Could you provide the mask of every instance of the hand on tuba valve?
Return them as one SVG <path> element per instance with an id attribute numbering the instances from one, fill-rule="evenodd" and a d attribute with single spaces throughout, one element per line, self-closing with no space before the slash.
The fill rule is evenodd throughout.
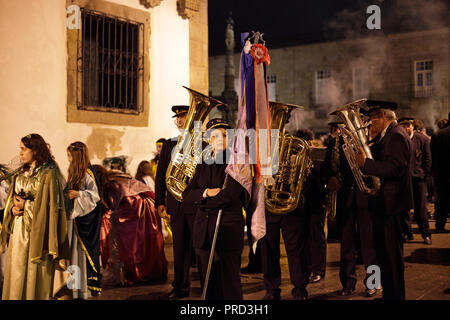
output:
<path id="1" fill-rule="evenodd" d="M 366 158 L 373 159 L 370 149 L 368 145 L 367 129 L 360 117 L 360 106 L 366 102 L 366 99 L 363 99 L 350 103 L 329 114 L 338 116 L 345 125 L 341 128 L 341 133 L 344 143 L 342 147 L 344 153 L 352 172 L 359 190 L 366 193 L 373 195 L 377 194 L 380 188 L 380 180 L 378 177 L 365 175 L 361 172 L 360 168 L 364 166 Z"/>
<path id="2" fill-rule="evenodd" d="M 361 168 L 364 167 L 366 159 L 367 158 L 365 154 L 363 149 L 361 147 L 359 151 L 360 152 L 356 152 L 355 157 L 357 165 Z"/>

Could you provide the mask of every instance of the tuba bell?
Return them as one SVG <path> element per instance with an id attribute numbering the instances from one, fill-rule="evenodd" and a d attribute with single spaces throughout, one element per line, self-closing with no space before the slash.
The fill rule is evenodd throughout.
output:
<path id="1" fill-rule="evenodd" d="M 308 173 L 312 163 L 309 157 L 309 152 L 310 148 L 308 142 L 300 138 L 285 134 L 285 125 L 292 110 L 302 107 L 301 106 L 269 101 L 271 128 L 279 130 L 279 137 L 278 141 L 279 147 L 279 151 L 278 162 L 279 168 L 277 172 L 273 177 L 273 184 L 265 186 L 265 204 L 268 211 L 275 214 L 287 214 L 297 208 L 299 204 L 302 190 L 303 183 Z"/>
<path id="2" fill-rule="evenodd" d="M 210 112 L 213 108 L 223 104 L 222 102 L 189 88 L 183 86 L 190 93 L 190 104 L 185 123 L 183 132 L 180 136 L 177 143 L 172 152 L 172 156 L 166 172 L 166 185 L 168 190 L 174 197 L 177 201 L 182 202 L 182 194 L 192 178 L 195 172 L 196 166 L 200 161 L 202 156 L 201 147 L 202 149 L 202 132 L 201 126 Z"/>
<path id="3" fill-rule="evenodd" d="M 360 117 L 360 111 L 361 105 L 365 104 L 367 99 L 361 99 L 350 103 L 334 111 L 329 115 L 336 115 L 342 120 L 344 124 L 340 129 L 344 142 L 342 146 L 345 155 L 353 174 L 359 190 L 366 193 L 373 195 L 377 194 L 380 188 L 380 179 L 374 176 L 364 175 L 357 164 L 356 159 L 356 153 L 360 152 L 360 148 L 363 150 L 367 158 L 373 159 L 368 143 L 367 125 L 366 127 Z"/>

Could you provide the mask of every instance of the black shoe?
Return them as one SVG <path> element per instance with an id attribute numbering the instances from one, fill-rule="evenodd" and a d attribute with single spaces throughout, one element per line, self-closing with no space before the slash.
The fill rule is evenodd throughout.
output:
<path id="1" fill-rule="evenodd" d="M 279 300 L 281 299 L 280 294 L 281 290 L 275 290 L 273 291 L 267 291 L 264 297 L 263 296 L 263 300 Z"/>
<path id="2" fill-rule="evenodd" d="M 291 292 L 295 300 L 307 300 L 308 298 L 308 293 L 306 289 L 304 288 L 293 288 Z"/>
<path id="3" fill-rule="evenodd" d="M 241 268 L 240 272 L 243 274 L 247 274 L 262 273 L 262 269 L 260 266 L 259 268 L 257 267 L 248 265 L 247 267 Z"/>
<path id="4" fill-rule="evenodd" d="M 353 295 L 355 289 L 349 288 L 351 289 L 343 289 L 341 292 L 341 296 L 349 296 Z"/>
<path id="5" fill-rule="evenodd" d="M 322 276 L 318 274 L 316 274 L 312 275 L 309 279 L 309 283 L 317 283 L 321 281 L 322 279 L 323 281 L 323 276 Z"/>
<path id="6" fill-rule="evenodd" d="M 368 297 L 372 297 L 376 295 L 378 291 L 378 290 L 374 288 L 375 289 L 366 289 L 366 291 L 365 296 Z"/>
<path id="7" fill-rule="evenodd" d="M 170 300 L 176 300 L 190 296 L 189 295 L 189 291 L 182 291 L 174 289 L 169 293 L 168 298 Z"/>
<path id="8" fill-rule="evenodd" d="M 428 236 L 424 238 L 424 244 L 429 245 L 433 244 L 432 243 L 431 237 L 428 237 Z"/>

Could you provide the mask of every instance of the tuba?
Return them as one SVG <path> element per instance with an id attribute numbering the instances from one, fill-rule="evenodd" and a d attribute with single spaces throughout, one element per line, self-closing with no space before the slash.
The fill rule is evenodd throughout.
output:
<path id="1" fill-rule="evenodd" d="M 357 164 L 355 156 L 362 148 L 367 158 L 373 159 L 368 143 L 367 126 L 364 126 L 360 116 L 360 106 L 365 103 L 367 99 L 361 99 L 350 103 L 334 111 L 329 115 L 336 115 L 344 122 L 344 126 L 340 128 L 344 142 L 342 147 L 357 184 L 359 190 L 366 193 L 373 195 L 377 194 L 380 188 L 380 181 L 379 177 L 364 175 Z"/>
<path id="2" fill-rule="evenodd" d="M 277 172 L 273 177 L 273 184 L 265 186 L 265 204 L 268 211 L 275 214 L 287 214 L 297 208 L 299 204 L 302 190 L 303 183 L 313 162 L 309 159 L 309 144 L 304 140 L 300 138 L 285 134 L 285 125 L 292 110 L 297 108 L 301 108 L 301 106 L 292 105 L 271 101 L 269 102 L 270 112 L 271 129 L 279 129 L 279 140 L 278 138 L 279 149 L 278 162 L 279 168 Z"/>
<path id="3" fill-rule="evenodd" d="M 183 132 L 180 136 L 177 143 L 172 152 L 172 157 L 166 172 L 166 185 L 168 190 L 174 197 L 177 201 L 182 202 L 182 194 L 192 178 L 195 172 L 196 166 L 200 161 L 202 156 L 201 147 L 202 149 L 202 135 L 201 126 L 212 109 L 217 106 L 224 104 L 215 99 L 202 94 L 192 89 L 183 86 L 190 93 L 190 104 Z"/>

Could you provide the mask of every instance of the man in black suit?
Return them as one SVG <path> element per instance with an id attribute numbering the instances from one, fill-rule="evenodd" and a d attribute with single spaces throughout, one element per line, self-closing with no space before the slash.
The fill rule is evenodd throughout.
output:
<path id="1" fill-rule="evenodd" d="M 239 300 L 243 298 L 240 275 L 241 256 L 244 244 L 244 219 L 242 210 L 248 201 L 247 193 L 242 185 L 225 172 L 228 165 L 227 142 L 226 130 L 231 128 L 223 119 L 212 119 L 206 124 L 208 141 L 213 150 L 212 157 L 204 158 L 202 163 L 197 165 L 196 171 L 191 181 L 183 193 L 183 203 L 197 206 L 194 225 L 193 244 L 197 254 L 200 273 L 200 280 L 202 288 L 204 287 L 211 248 L 219 210 L 222 209 L 222 214 L 219 226 L 211 272 L 206 295 L 206 300 Z"/>
<path id="2" fill-rule="evenodd" d="M 436 233 L 448 233 L 449 231 L 445 229 L 446 220 L 450 210 L 450 152 L 450 113 L 448 114 L 449 120 L 444 128 L 440 129 L 437 133 L 433 134 L 431 138 L 432 168 L 433 176 L 437 191 L 437 197 L 435 205 Z"/>
<path id="3" fill-rule="evenodd" d="M 160 216 L 165 217 L 167 213 L 170 215 L 173 238 L 174 266 L 174 280 L 172 283 L 173 289 L 169 294 L 169 299 L 178 299 L 189 296 L 190 284 L 190 273 L 192 242 L 192 233 L 195 210 L 191 207 L 183 204 L 175 199 L 171 193 L 167 191 L 166 180 L 166 172 L 171 159 L 172 150 L 177 145 L 177 138 L 165 140 L 161 151 L 155 181 L 155 206 Z M 185 121 L 189 106 L 185 105 L 176 105 L 171 108 L 174 113 L 175 123 L 179 130 L 184 128 Z"/>
<path id="4" fill-rule="evenodd" d="M 309 224 L 312 215 L 317 215 L 321 216 L 324 211 L 322 207 L 324 195 L 321 186 L 319 173 L 317 168 L 313 167 L 310 174 L 306 178 L 303 185 L 302 194 L 298 207 L 291 212 L 283 215 L 272 213 L 266 210 L 266 235 L 261 240 L 261 245 L 262 261 L 264 277 L 264 284 L 266 292 L 263 300 L 279 300 L 281 291 L 279 287 L 281 283 L 280 252 L 280 228 L 282 233 L 288 261 L 291 282 L 294 286 L 291 292 L 294 298 L 298 300 L 303 300 L 307 299 L 308 295 L 306 288 L 308 283 L 308 265 L 310 254 L 308 243 L 308 237 L 310 233 Z M 313 133 L 309 130 L 302 129 L 297 132 L 296 136 L 301 138 L 307 141 L 313 139 Z M 322 242 L 325 242 L 322 222 Z"/>
<path id="5" fill-rule="evenodd" d="M 329 191 L 337 191 L 336 218 L 338 225 L 341 245 L 340 256 L 340 270 L 339 275 L 342 286 L 341 295 L 346 296 L 352 295 L 355 289 L 357 280 L 356 271 L 356 248 L 359 243 L 361 257 L 366 269 L 372 265 L 377 265 L 373 234 L 373 217 L 368 208 L 368 195 L 357 188 L 353 174 L 346 158 L 342 147 L 344 142 L 342 136 L 337 136 L 330 140 L 323 169 L 325 179 L 327 181 L 327 187 Z M 366 288 L 366 296 L 370 297 L 378 293 L 376 288 Z M 328 125 L 335 126 L 339 131 L 339 126 L 344 124 L 340 122 L 332 122 Z M 367 287 L 366 282 L 368 276 L 367 274 L 364 282 Z M 356 232 L 359 228 L 359 234 Z"/>
<path id="6" fill-rule="evenodd" d="M 411 170 L 414 205 L 414 217 L 417 223 L 425 244 L 432 245 L 431 234 L 429 230 L 428 214 L 426 206 L 427 202 L 426 195 L 427 183 L 427 179 L 431 171 L 431 155 L 429 139 L 419 132 L 414 130 L 414 123 L 415 119 L 412 117 L 399 118 L 398 123 L 404 128 L 411 139 L 412 144 L 411 163 Z"/>
<path id="7" fill-rule="evenodd" d="M 374 211 L 374 229 L 375 247 L 381 274 L 381 284 L 383 288 L 383 299 L 405 300 L 404 266 L 403 255 L 403 225 L 402 220 L 413 206 L 410 165 L 411 153 L 411 140 L 402 127 L 397 124 L 395 115 L 396 103 L 372 100 L 367 102 L 368 110 L 367 112 L 371 122 L 371 129 L 375 135 L 379 136 L 374 159 L 366 159 L 364 152 L 357 153 L 355 158 L 365 174 L 372 175 L 380 178 L 381 182 L 380 192 L 371 201 L 369 208 Z"/>

